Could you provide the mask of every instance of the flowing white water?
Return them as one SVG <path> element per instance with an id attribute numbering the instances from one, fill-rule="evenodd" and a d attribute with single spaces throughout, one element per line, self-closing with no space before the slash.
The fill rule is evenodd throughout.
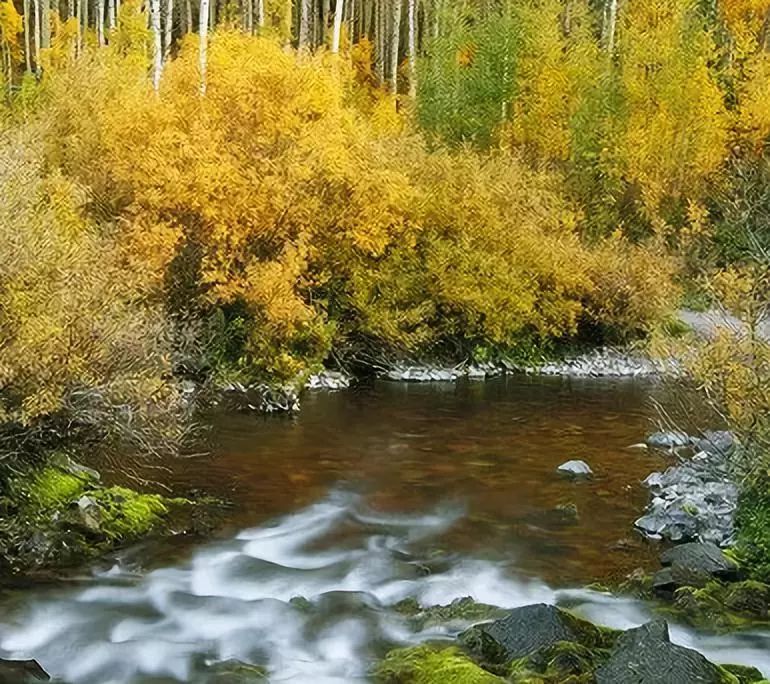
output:
<path id="1" fill-rule="evenodd" d="M 119 565 L 95 575 L 87 588 L 44 593 L 16 614 L 4 614 L 0 630 L 0 657 L 36 658 L 46 670 L 72 684 L 126 684 L 210 681 L 212 662 L 235 659 L 268 667 L 271 682 L 364 682 L 370 666 L 389 646 L 454 635 L 446 628 L 415 633 L 404 618 L 387 606 L 407 597 L 416 597 L 423 605 L 444 604 L 463 596 L 508 608 L 539 602 L 558 603 L 602 624 L 625 629 L 643 623 L 652 616 L 645 604 L 584 590 L 553 590 L 541 582 L 516 575 L 514 558 L 506 562 L 461 557 L 437 558 L 441 535 L 463 515 L 462 507 L 447 507 L 423 516 L 384 515 L 365 510 L 359 497 L 337 491 L 321 502 L 264 526 L 243 531 L 232 540 L 203 546 L 186 565 L 159 569 L 143 574 Z M 755 665 L 770 675 L 770 634 L 754 633 L 726 636 L 704 636 L 673 625 L 672 640 L 699 650 L 715 661 Z"/>

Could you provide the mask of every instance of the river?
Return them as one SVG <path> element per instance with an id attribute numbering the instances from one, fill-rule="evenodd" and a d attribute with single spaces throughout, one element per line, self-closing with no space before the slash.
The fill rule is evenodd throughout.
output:
<path id="1" fill-rule="evenodd" d="M 453 635 L 462 624 L 416 631 L 391 605 L 412 596 L 425 605 L 444 604 L 463 596 L 508 608 L 543 601 L 566 606 L 597 622 L 622 629 L 642 623 L 654 614 L 644 603 L 581 588 L 592 582 L 617 580 L 638 567 L 654 569 L 659 548 L 635 535 L 632 525 L 647 499 L 640 482 L 649 472 L 666 466 L 668 456 L 631 448 L 651 430 L 656 416 L 652 399 L 666 403 L 666 390 L 652 382 L 639 380 L 574 380 L 510 377 L 478 382 L 422 385 L 383 383 L 336 393 L 309 393 L 296 417 L 266 417 L 221 411 L 208 416 L 210 453 L 204 457 L 176 460 L 163 477 L 177 489 L 201 488 L 231 498 L 235 504 L 227 525 L 214 539 L 195 545 L 173 539 L 126 549 L 67 582 L 7 593 L 0 601 L 0 657 L 35 657 L 46 670 L 72 684 L 150 684 L 211 681 L 211 663 L 232 658 L 266 666 L 272 682 L 365 682 L 368 668 L 392 646 Z M 770 633 L 707 635 L 673 624 L 672 640 L 698 649 L 713 660 L 755 665 L 770 676 Z M 557 476 L 556 466 L 569 459 L 587 460 L 597 475 L 588 482 L 573 482 Z"/>

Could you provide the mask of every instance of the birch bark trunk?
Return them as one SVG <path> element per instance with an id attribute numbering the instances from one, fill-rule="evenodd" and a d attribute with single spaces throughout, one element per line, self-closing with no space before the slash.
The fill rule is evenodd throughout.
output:
<path id="1" fill-rule="evenodd" d="M 108 27 L 110 31 L 114 31 L 116 27 L 116 13 L 115 0 L 108 0 L 107 7 L 108 23 Z"/>
<path id="2" fill-rule="evenodd" d="M 397 94 L 398 90 L 399 45 L 401 22 L 401 10 L 402 0 L 392 0 L 393 4 L 392 11 L 390 42 L 390 62 L 389 89 L 392 94 Z"/>
<path id="3" fill-rule="evenodd" d="M 310 47 L 311 31 L 311 22 L 312 0 L 301 0 L 300 11 L 300 19 L 298 43 L 298 47 L 300 51 L 309 51 Z"/>
<path id="4" fill-rule="evenodd" d="M 30 22 L 31 7 L 30 0 L 24 0 L 23 7 L 23 19 L 25 64 L 27 73 L 32 73 L 31 38 L 31 20 Z"/>
<path id="5" fill-rule="evenodd" d="M 41 65 L 40 61 L 41 41 L 41 0 L 34 0 L 34 37 L 35 57 L 34 61 L 35 67 L 35 71 L 39 78 L 41 74 Z"/>
<path id="6" fill-rule="evenodd" d="M 605 16 L 604 37 L 605 49 L 609 55 L 614 54 L 616 31 L 618 4 L 618 0 L 607 0 L 605 7 Z"/>
<path id="7" fill-rule="evenodd" d="M 163 64 L 163 52 L 161 26 L 161 0 L 150 0 L 150 12 L 151 28 L 153 36 L 153 87 L 156 93 L 159 91 Z"/>
<path id="8" fill-rule="evenodd" d="M 167 0 L 166 9 L 166 18 L 163 49 L 163 60 L 168 60 L 171 48 L 173 36 L 173 24 L 174 4 L 173 0 Z"/>
<path id="9" fill-rule="evenodd" d="M 105 0 L 96 0 L 96 22 L 97 42 L 100 48 L 105 45 L 104 29 L 105 15 Z"/>
<path id="10" fill-rule="evenodd" d="M 407 0 L 408 4 L 408 52 L 409 74 L 409 94 L 411 98 L 415 98 L 417 94 L 416 41 L 416 0 Z"/>
<path id="11" fill-rule="evenodd" d="M 207 54 L 208 38 L 209 16 L 209 0 L 200 0 L 199 25 L 199 60 L 200 82 L 200 95 L 205 97 L 207 85 Z"/>
<path id="12" fill-rule="evenodd" d="M 344 9 L 344 0 L 336 0 L 334 20 L 334 24 L 331 50 L 333 54 L 339 53 L 341 35 L 342 21 Z"/>

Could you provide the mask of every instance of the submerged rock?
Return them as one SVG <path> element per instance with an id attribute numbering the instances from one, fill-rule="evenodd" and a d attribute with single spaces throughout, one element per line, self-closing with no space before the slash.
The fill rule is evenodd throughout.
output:
<path id="1" fill-rule="evenodd" d="M 662 449 L 670 449 L 686 447 L 691 444 L 691 437 L 686 433 L 678 431 L 662 431 L 653 433 L 646 438 L 646 444 L 650 447 Z"/>
<path id="2" fill-rule="evenodd" d="M 717 684 L 728 684 L 736 681 L 726 670 L 712 663 L 696 651 L 670 643 L 666 621 L 655 621 L 624 633 L 617 639 L 617 643 L 607 662 L 596 671 L 596 684 L 682 684 L 686 683 Z"/>
<path id="3" fill-rule="evenodd" d="M 0 684 L 25 684 L 29 682 L 46 681 L 50 681 L 50 677 L 35 660 L 6 660 L 0 659 Z"/>
<path id="4" fill-rule="evenodd" d="M 581 460 L 572 460 L 561 464 L 556 471 L 563 475 L 576 479 L 585 478 L 589 478 L 593 475 L 593 471 L 587 463 Z"/>

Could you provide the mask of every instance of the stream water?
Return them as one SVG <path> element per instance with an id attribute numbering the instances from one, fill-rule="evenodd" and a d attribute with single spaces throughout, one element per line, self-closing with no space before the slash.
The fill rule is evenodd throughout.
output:
<path id="1" fill-rule="evenodd" d="M 544 601 L 566 606 L 599 623 L 626 629 L 652 617 L 652 606 L 579 588 L 593 581 L 620 578 L 637 567 L 655 568 L 658 549 L 635 536 L 632 525 L 647 497 L 639 482 L 651 471 L 666 466 L 666 456 L 628 447 L 642 440 L 655 419 L 651 398 L 665 402 L 664 390 L 649 382 L 505 378 L 485 382 L 432 385 L 379 384 L 356 390 L 306 395 L 300 415 L 288 419 L 221 413 L 211 416 L 211 455 L 172 463 L 166 480 L 176 488 L 203 488 L 230 497 L 236 504 L 227 528 L 204 544 L 192 547 L 173 540 L 128 549 L 66 584 L 32 588 L 5 596 L 0 605 L 0 657 L 31 657 L 70 684 L 150 684 L 211 681 L 215 662 L 234 659 L 266 666 L 272 682 L 363 682 L 372 663 L 392 646 L 451 636 L 466 625 L 453 624 L 416 631 L 391 605 L 410 596 L 425 605 L 445 604 L 464 596 L 506 608 Z M 696 648 L 715 661 L 754 664 L 770 676 L 770 633 L 706 635 L 673 624 L 673 641 Z M 579 484 L 558 477 L 555 468 L 573 457 L 587 460 L 597 477 Z M 558 507 L 565 504 L 577 506 L 578 519 Z"/>

